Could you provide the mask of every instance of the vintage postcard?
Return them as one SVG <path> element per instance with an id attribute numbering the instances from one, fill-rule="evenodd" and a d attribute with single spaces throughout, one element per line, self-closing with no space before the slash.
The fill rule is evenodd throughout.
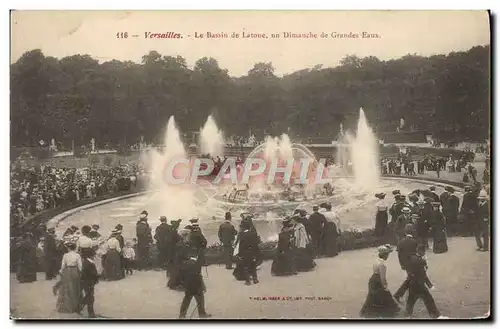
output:
<path id="1" fill-rule="evenodd" d="M 485 11 L 12 11 L 11 15 L 10 68 L 10 313 L 12 319 L 427 319 L 482 319 L 490 317 L 491 272 L 490 233 L 490 154 L 491 70 L 490 15 Z"/>

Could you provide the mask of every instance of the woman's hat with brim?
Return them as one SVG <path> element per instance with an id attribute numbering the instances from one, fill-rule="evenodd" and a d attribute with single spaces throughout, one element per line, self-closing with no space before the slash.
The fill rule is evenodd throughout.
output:
<path id="1" fill-rule="evenodd" d="M 391 245 L 387 244 L 386 244 L 378 247 L 377 250 L 379 253 L 388 254 L 394 251 Z"/>
<path id="2" fill-rule="evenodd" d="M 77 247 L 76 246 L 76 241 L 75 241 L 71 239 L 72 240 L 68 240 L 64 241 L 64 245 L 68 247 L 73 246 Z"/>
<path id="3" fill-rule="evenodd" d="M 410 208 L 406 207 L 403 207 L 402 210 L 402 212 L 407 213 L 409 213 L 411 211 Z"/>
<path id="4" fill-rule="evenodd" d="M 392 193 L 394 196 L 399 195 L 400 194 L 400 190 L 393 190 Z"/>
<path id="5" fill-rule="evenodd" d="M 489 199 L 489 197 L 486 191 L 485 190 L 481 190 L 477 198 L 481 200 L 485 200 Z"/>

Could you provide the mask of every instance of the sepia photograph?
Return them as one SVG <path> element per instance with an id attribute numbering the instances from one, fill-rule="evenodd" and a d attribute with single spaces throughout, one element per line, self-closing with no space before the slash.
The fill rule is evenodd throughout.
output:
<path id="1" fill-rule="evenodd" d="M 9 296 L 11 320 L 254 320 L 258 319 L 323 320 L 491 320 L 491 113 L 491 13 L 486 10 L 277 11 L 144 11 L 10 10 L 10 257 Z"/>

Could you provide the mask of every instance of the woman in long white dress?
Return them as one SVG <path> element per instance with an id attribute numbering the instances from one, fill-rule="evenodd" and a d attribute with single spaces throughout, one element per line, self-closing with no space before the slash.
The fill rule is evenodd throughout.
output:
<path id="1" fill-rule="evenodd" d="M 79 311 L 81 293 L 80 282 L 80 277 L 82 269 L 82 260 L 80 254 L 77 253 L 76 248 L 77 248 L 76 243 L 71 241 L 66 243 L 68 250 L 68 252 L 63 255 L 60 273 L 60 283 L 58 287 L 57 311 L 63 313 L 75 313 Z"/>

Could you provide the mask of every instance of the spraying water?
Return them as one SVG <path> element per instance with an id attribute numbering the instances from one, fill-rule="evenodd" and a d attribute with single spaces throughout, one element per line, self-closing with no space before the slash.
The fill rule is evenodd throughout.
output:
<path id="1" fill-rule="evenodd" d="M 279 141 L 277 137 L 275 137 L 267 136 L 265 140 L 264 149 L 264 156 L 266 160 L 272 160 L 277 158 L 277 152 L 279 148 L 278 143 Z"/>
<path id="2" fill-rule="evenodd" d="M 363 109 L 360 107 L 360 114 L 357 129 L 356 138 L 351 138 L 351 155 L 350 157 L 352 162 L 356 185 L 365 189 L 372 189 L 377 187 L 380 181 L 379 150 L 378 140 L 371 129 L 368 125 Z"/>
<path id="3" fill-rule="evenodd" d="M 348 148 L 346 147 L 347 143 L 346 135 L 343 128 L 343 124 L 341 122 L 340 125 L 340 131 L 337 139 L 336 158 L 336 163 L 339 167 L 343 168 L 344 173 L 346 172 L 349 159 Z"/>
<path id="4" fill-rule="evenodd" d="M 222 130 L 219 129 L 211 114 L 207 119 L 205 124 L 200 131 L 199 140 L 200 145 L 202 154 L 209 154 L 214 157 L 218 156 L 222 157 L 224 152 L 224 139 Z"/>
<path id="5" fill-rule="evenodd" d="M 279 147 L 280 155 L 281 159 L 288 159 L 293 158 L 293 152 L 291 140 L 287 134 L 282 134 L 281 138 L 279 142 Z"/>
<path id="6" fill-rule="evenodd" d="M 194 192 L 194 186 L 188 183 L 182 184 L 170 184 L 166 177 L 169 173 L 168 164 L 175 160 L 180 159 L 187 160 L 188 158 L 173 116 L 171 116 L 168 122 L 164 140 L 164 149 L 163 153 L 153 150 L 151 155 L 152 173 L 151 187 L 160 191 L 159 196 L 162 200 L 161 205 L 161 213 L 166 216 L 170 220 L 182 218 L 185 219 L 193 218 L 196 214 L 196 210 Z M 189 177 L 189 166 L 180 164 L 175 167 L 173 175 L 176 178 Z"/>

